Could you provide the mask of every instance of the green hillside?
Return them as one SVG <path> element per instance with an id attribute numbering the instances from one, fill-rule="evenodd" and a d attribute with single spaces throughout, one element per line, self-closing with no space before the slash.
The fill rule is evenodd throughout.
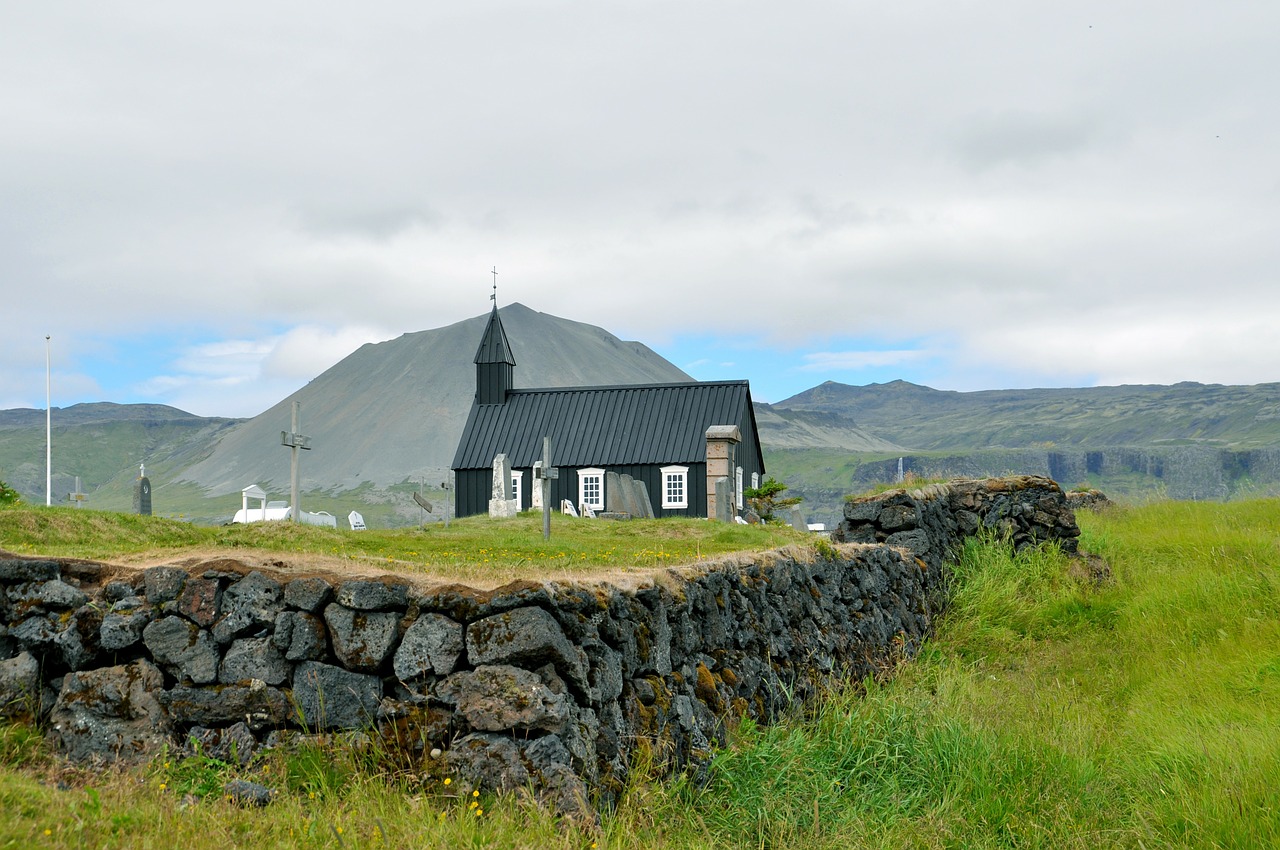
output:
<path id="1" fill-rule="evenodd" d="M 828 382 L 777 403 L 774 407 L 836 413 L 887 440 L 916 451 L 1070 447 L 1205 445 L 1226 448 L 1251 448 L 1280 445 L 1280 383 L 1239 386 L 1209 385 L 1187 382 L 1169 386 L 1147 385 L 1069 389 L 996 390 L 972 392 L 941 391 L 901 381 L 857 386 Z"/>

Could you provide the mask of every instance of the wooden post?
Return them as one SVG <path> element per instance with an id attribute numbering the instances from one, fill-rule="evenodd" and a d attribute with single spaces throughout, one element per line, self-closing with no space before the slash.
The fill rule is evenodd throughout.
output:
<path id="1" fill-rule="evenodd" d="M 301 514 L 298 467 L 298 449 L 310 450 L 309 437 L 298 434 L 299 424 L 299 414 L 300 402 L 295 400 L 292 404 L 292 413 L 291 430 L 287 432 L 281 431 L 281 444 L 291 448 L 291 511 L 293 523 L 299 523 Z"/>

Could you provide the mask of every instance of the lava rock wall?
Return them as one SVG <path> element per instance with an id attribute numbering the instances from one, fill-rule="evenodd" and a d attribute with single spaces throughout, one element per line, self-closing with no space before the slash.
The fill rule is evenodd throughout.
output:
<path id="1" fill-rule="evenodd" d="M 247 762 L 256 750 L 300 735 L 358 728 L 426 774 L 453 775 L 497 791 L 531 787 L 564 812 L 588 812 L 617 798 L 637 757 L 661 770 L 703 772 L 734 717 L 767 722 L 838 678 L 862 678 L 912 654 L 946 604 L 946 560 L 964 538 L 989 528 L 1019 546 L 1052 541 L 1073 552 L 1078 531 L 1060 488 L 1047 478 L 1024 477 L 950 484 L 849 501 L 833 544 L 797 547 L 658 573 L 636 586 L 518 582 L 488 592 L 459 585 L 420 589 L 399 578 L 290 577 L 225 561 L 131 571 L 92 562 L 0 557 L 0 714 L 41 723 L 68 757 L 84 761 L 145 757 L 167 742 L 199 742 L 204 752 Z"/>

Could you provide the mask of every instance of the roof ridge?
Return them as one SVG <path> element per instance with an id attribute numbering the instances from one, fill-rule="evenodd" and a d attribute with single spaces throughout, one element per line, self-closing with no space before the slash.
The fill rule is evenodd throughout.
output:
<path id="1" fill-rule="evenodd" d="M 720 386 L 749 386 L 749 380 L 745 379 L 735 380 L 668 382 L 662 382 L 643 384 L 621 384 L 586 386 L 549 387 L 531 388 L 518 388 L 511 390 L 509 394 L 561 392 L 562 393 L 575 392 L 625 390 L 640 389 L 684 388 Z"/>

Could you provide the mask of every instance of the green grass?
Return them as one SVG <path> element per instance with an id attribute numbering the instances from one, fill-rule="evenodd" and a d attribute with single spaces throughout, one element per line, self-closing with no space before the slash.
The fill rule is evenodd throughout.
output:
<path id="1" fill-rule="evenodd" d="M 478 516 L 416 529 L 385 529 L 357 532 L 280 522 L 204 527 L 168 519 L 71 508 L 0 508 L 0 548 L 19 553 L 104 560 L 179 559 L 188 553 L 214 550 L 231 558 L 240 553 L 274 557 L 309 556 L 332 567 L 354 562 L 392 572 L 429 574 L 476 582 L 620 571 L 625 572 L 687 564 L 733 552 L 756 551 L 812 541 L 811 537 L 783 525 L 753 526 L 731 525 L 694 519 L 603 521 L 553 515 L 551 540 L 543 539 L 541 514 L 529 512 L 505 521 Z"/>
<path id="2" fill-rule="evenodd" d="M 0 741 L 0 846 L 441 847 L 603 848 L 1088 847 L 1280 847 L 1280 502 L 1220 504 L 1164 503 L 1080 517 L 1085 548 L 1106 558 L 1115 573 L 1112 582 L 1095 587 L 1056 552 L 1027 552 L 1015 558 L 992 542 L 969 545 L 955 571 L 953 603 L 919 656 L 882 681 L 855 682 L 771 728 L 744 722 L 713 764 L 708 785 L 637 780 L 597 832 L 563 825 L 520 796 L 480 797 L 476 808 L 438 777 L 424 779 L 342 751 L 273 755 L 260 766 L 241 769 L 203 762 L 190 771 L 253 778 L 279 790 L 278 800 L 265 810 L 245 811 L 214 794 L 185 802 L 173 787 L 176 768 L 158 762 L 129 772 L 98 774 L 61 767 L 28 735 L 12 731 Z"/>

